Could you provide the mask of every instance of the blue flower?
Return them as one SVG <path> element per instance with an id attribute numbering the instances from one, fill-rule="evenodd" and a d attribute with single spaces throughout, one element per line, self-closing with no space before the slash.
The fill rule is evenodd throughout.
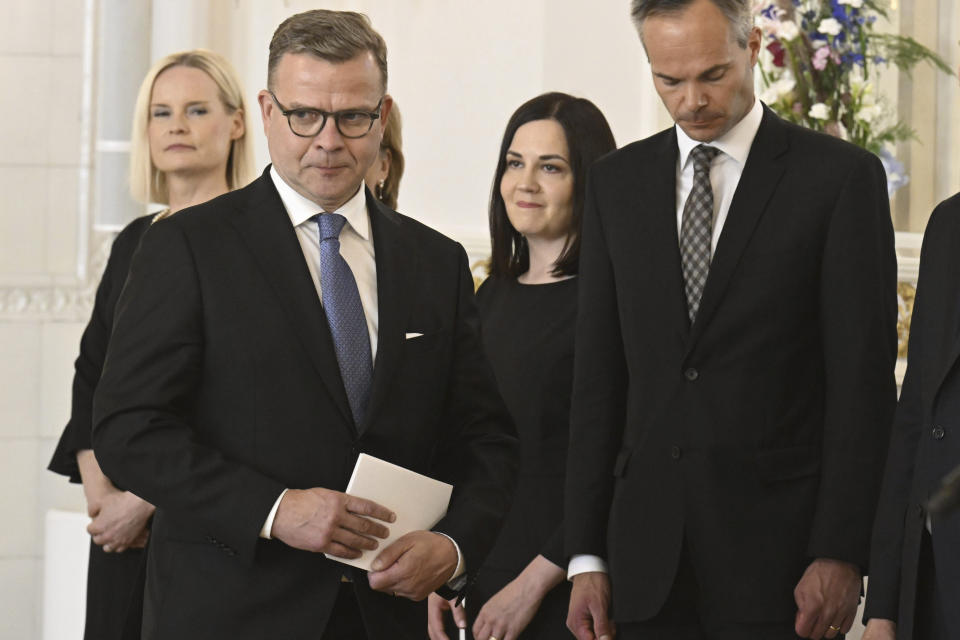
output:
<path id="1" fill-rule="evenodd" d="M 909 183 L 909 176 L 906 174 L 904 165 L 898 160 L 888 151 L 885 148 L 880 151 L 879 155 L 887 176 L 888 197 L 892 197 L 895 191 Z"/>

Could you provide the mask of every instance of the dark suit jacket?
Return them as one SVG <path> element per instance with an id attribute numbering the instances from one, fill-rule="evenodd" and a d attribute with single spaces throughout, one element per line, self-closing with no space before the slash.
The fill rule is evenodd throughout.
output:
<path id="1" fill-rule="evenodd" d="M 151 535 L 144 614 L 144 638 L 320 638 L 345 570 L 352 575 L 371 638 L 421 637 L 426 606 L 370 591 L 365 576 L 327 558 L 257 537 L 282 488 L 345 488 L 358 454 L 362 451 L 456 485 L 447 516 L 434 528 L 457 540 L 469 571 L 481 565 L 507 508 L 516 469 L 516 438 L 480 345 L 472 282 L 462 247 L 411 219 L 390 211 L 366 194 L 377 263 L 379 339 L 366 425 L 353 425 L 325 316 L 295 233 L 267 172 L 253 184 L 155 224 L 141 245 L 117 309 L 115 327 L 95 402 L 94 447 L 105 473 L 158 507 Z M 424 336 L 405 341 L 406 332 L 421 332 Z"/>
<path id="2" fill-rule="evenodd" d="M 923 506 L 939 486 L 940 479 L 960 463 L 960 294 L 960 194 L 941 203 L 931 215 L 924 238 L 918 285 L 911 324 L 908 365 L 896 414 L 872 541 L 871 568 L 865 616 L 891 619 L 898 622 L 898 638 L 912 639 L 921 539 L 927 515 Z M 956 606 L 960 598 L 960 514 L 955 512 L 932 521 L 932 538 L 937 576 L 945 612 L 953 618 L 954 634 L 960 627 Z"/>
<path id="3" fill-rule="evenodd" d="M 792 620 L 796 611 L 792 591 L 810 560 L 819 557 L 842 559 L 866 568 L 870 530 L 895 395 L 896 315 L 896 264 L 884 173 L 878 158 L 847 143 L 785 123 L 766 108 L 715 252 L 696 323 L 688 328 L 678 245 L 675 186 L 678 150 L 674 128 L 616 151 L 593 166 L 586 197 L 565 520 L 567 553 L 600 555 L 610 560 L 615 620 L 640 621 L 655 615 L 668 595 L 685 537 L 702 595 L 702 617 L 720 621 Z"/>

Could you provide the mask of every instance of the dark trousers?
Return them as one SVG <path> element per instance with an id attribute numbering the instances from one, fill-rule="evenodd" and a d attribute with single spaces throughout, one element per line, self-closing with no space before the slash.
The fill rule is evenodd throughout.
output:
<path id="1" fill-rule="evenodd" d="M 367 635 L 352 583 L 341 582 L 338 596 L 329 620 L 320 640 L 366 640 Z"/>
<path id="2" fill-rule="evenodd" d="M 86 614 L 84 639 L 89 640 L 118 640 L 130 637 L 139 637 L 139 632 L 144 584 L 144 550 L 130 549 L 121 553 L 106 553 L 91 540 L 88 565 Z"/>
<path id="3" fill-rule="evenodd" d="M 799 640 L 794 631 L 794 621 L 751 623 L 712 622 L 701 619 L 699 612 L 699 589 L 687 549 L 684 545 L 674 583 L 665 603 L 656 616 L 649 620 L 637 623 L 619 624 L 617 630 L 617 640 Z M 843 636 L 838 635 L 839 640 L 843 640 Z"/>

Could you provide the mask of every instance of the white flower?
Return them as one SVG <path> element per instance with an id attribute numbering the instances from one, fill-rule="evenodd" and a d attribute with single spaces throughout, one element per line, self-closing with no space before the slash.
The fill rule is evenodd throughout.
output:
<path id="1" fill-rule="evenodd" d="M 849 140 L 849 135 L 848 131 L 841 121 L 838 120 L 837 125 L 840 138 L 844 140 Z"/>
<path id="2" fill-rule="evenodd" d="M 863 4 L 863 0 L 838 0 L 838 4 L 851 6 L 853 8 L 858 8 L 856 9 L 862 8 Z"/>
<path id="3" fill-rule="evenodd" d="M 842 26 L 835 18 L 826 18 L 820 22 L 817 29 L 819 32 L 827 35 L 836 36 L 842 31 Z"/>
<path id="4" fill-rule="evenodd" d="M 782 78 L 774 82 L 768 87 L 764 91 L 760 96 L 761 101 L 767 104 L 774 104 L 784 96 L 792 91 L 796 84 L 795 80 L 790 74 L 785 74 Z"/>
<path id="5" fill-rule="evenodd" d="M 827 105 L 823 103 L 815 103 L 810 109 L 808 113 L 809 117 L 820 120 L 827 120 L 829 117 L 829 109 Z"/>
<path id="6" fill-rule="evenodd" d="M 788 41 L 796 39 L 800 34 L 799 29 L 794 21 L 790 20 L 785 20 L 780 23 L 778 31 L 778 38 L 782 41 Z"/>
<path id="7" fill-rule="evenodd" d="M 860 108 L 854 116 L 859 120 L 869 124 L 875 121 L 878 117 L 882 115 L 882 109 L 880 105 L 874 104 L 867 104 Z"/>
<path id="8" fill-rule="evenodd" d="M 861 67 L 855 64 L 850 71 L 849 78 L 850 85 L 852 90 L 857 91 L 865 88 L 866 84 L 866 79 L 863 74 Z"/>

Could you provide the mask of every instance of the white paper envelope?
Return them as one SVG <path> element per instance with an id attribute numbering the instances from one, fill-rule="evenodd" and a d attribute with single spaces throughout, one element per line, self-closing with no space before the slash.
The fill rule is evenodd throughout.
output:
<path id="1" fill-rule="evenodd" d="M 371 500 L 393 511 L 398 516 L 394 523 L 385 523 L 391 535 L 385 540 L 378 539 L 379 543 L 377 549 L 364 551 L 358 559 L 348 559 L 325 555 L 329 559 L 369 571 L 370 565 L 377 554 L 403 535 L 412 531 L 431 529 L 446 513 L 453 487 L 447 484 L 361 452 L 346 490 L 349 495 Z"/>

